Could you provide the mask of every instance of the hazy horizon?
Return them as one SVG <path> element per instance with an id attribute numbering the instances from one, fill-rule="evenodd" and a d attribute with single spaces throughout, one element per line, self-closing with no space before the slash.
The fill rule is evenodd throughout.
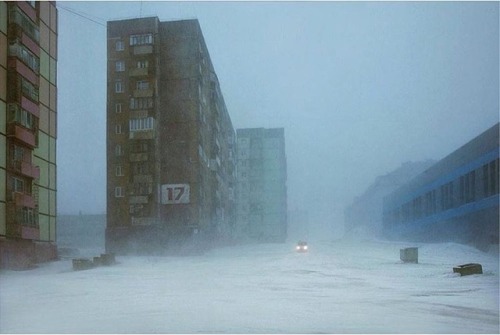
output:
<path id="1" fill-rule="evenodd" d="M 493 2 L 146 2 L 64 2 L 58 2 L 59 13 L 58 96 L 58 214 L 98 214 L 106 212 L 106 21 L 133 17 L 158 16 L 161 21 L 198 18 L 234 128 L 284 127 L 288 168 L 288 210 L 308 211 L 312 224 L 341 226 L 343 222 L 343 210 L 379 176 L 395 170 L 404 162 L 443 158 L 499 121 L 499 2 Z"/>

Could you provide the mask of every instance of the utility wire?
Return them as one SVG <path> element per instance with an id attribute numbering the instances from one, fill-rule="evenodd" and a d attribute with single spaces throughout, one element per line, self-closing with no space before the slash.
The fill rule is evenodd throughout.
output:
<path id="1" fill-rule="evenodd" d="M 88 14 L 83 14 L 79 13 L 74 10 L 70 8 L 66 7 L 60 5 L 60 2 L 58 2 L 57 7 L 73 14 L 81 17 L 85 19 L 95 23 L 101 26 L 106 27 L 107 27 L 107 25 L 94 19 L 90 18 Z M 98 20 L 103 20 L 101 21 L 105 22 L 104 20 L 100 19 Z"/>

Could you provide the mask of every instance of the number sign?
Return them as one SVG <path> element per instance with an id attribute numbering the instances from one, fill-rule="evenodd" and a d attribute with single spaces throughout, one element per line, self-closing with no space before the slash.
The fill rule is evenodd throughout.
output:
<path id="1" fill-rule="evenodd" d="M 190 203 L 190 188 L 189 184 L 165 184 L 161 186 L 161 204 L 185 204 Z"/>

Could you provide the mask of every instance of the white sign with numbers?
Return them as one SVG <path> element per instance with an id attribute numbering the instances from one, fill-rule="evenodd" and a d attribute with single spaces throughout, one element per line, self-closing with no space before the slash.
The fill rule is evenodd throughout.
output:
<path id="1" fill-rule="evenodd" d="M 190 203 L 190 188 L 189 184 L 165 184 L 161 186 L 161 204 L 186 204 Z"/>

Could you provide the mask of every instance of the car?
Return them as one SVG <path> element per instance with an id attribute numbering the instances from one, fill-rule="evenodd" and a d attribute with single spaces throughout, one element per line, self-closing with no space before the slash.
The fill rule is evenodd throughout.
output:
<path id="1" fill-rule="evenodd" d="M 297 252 L 306 252 L 308 251 L 308 247 L 307 242 L 303 241 L 299 241 L 297 244 L 296 249 Z"/>

